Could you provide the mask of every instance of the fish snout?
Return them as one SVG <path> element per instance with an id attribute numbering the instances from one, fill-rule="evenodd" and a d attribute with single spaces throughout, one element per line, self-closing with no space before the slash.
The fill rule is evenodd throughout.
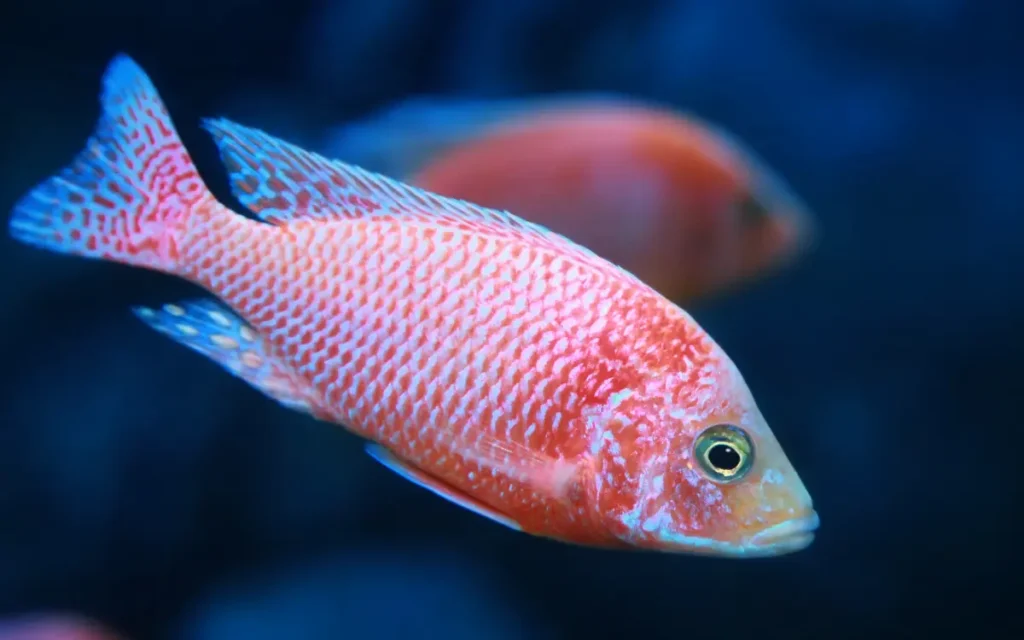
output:
<path id="1" fill-rule="evenodd" d="M 748 544 L 753 548 L 759 551 L 780 554 L 789 553 L 801 550 L 809 546 L 814 540 L 816 531 L 820 525 L 820 519 L 816 511 L 809 509 L 809 511 L 797 516 L 769 526 L 748 539 Z"/>

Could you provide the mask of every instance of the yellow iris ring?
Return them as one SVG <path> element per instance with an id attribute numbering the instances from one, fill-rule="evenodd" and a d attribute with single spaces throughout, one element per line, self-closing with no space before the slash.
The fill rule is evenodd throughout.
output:
<path id="1" fill-rule="evenodd" d="M 704 473 L 712 480 L 721 483 L 732 483 L 741 479 L 752 469 L 754 458 L 754 449 L 753 444 L 746 432 L 735 426 L 726 424 L 720 424 L 709 427 L 697 436 L 694 446 L 695 456 Z M 717 465 L 712 461 L 719 453 L 730 457 L 734 454 L 738 459 L 737 465 L 728 467 Z M 716 450 L 716 447 L 727 447 L 731 452 L 727 450 Z"/>

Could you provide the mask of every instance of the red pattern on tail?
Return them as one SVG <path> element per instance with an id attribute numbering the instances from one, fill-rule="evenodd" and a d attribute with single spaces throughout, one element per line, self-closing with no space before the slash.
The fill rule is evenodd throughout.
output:
<path id="1" fill-rule="evenodd" d="M 199 203 L 210 196 L 173 126 L 158 93 L 145 73 L 129 58 L 119 55 L 109 66 L 104 78 L 101 102 L 103 113 L 90 140 L 69 166 L 28 193 L 16 205 L 9 226 L 11 235 L 20 242 L 58 252 L 109 260 L 166 271 L 175 270 L 179 253 L 177 243 L 183 221 Z"/>

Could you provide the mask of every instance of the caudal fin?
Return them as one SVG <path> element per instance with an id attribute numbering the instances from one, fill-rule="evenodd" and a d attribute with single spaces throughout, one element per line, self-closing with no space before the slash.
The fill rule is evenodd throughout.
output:
<path id="1" fill-rule="evenodd" d="M 92 136 L 71 164 L 30 191 L 15 206 L 8 226 L 11 236 L 22 243 L 57 252 L 124 263 L 169 272 L 176 271 L 179 239 L 186 219 L 199 203 L 212 198 L 177 134 L 156 89 L 141 68 L 127 56 L 119 55 L 110 63 L 104 75 L 101 102 L 102 113 Z"/>

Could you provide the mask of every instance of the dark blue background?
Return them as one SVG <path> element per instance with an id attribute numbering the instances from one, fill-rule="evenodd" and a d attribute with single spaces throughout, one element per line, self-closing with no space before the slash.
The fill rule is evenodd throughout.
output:
<path id="1" fill-rule="evenodd" d="M 230 203 L 224 174 L 197 118 L 223 115 L 316 148 L 327 128 L 414 93 L 508 96 L 554 91 L 613 90 L 668 102 L 730 128 L 789 180 L 816 212 L 820 241 L 816 252 L 770 281 L 690 308 L 742 369 L 767 418 L 816 499 L 824 527 L 812 548 L 785 558 L 745 562 L 578 549 L 511 533 L 406 483 L 366 457 L 356 437 L 281 409 L 202 358 L 147 329 L 127 312 L 131 304 L 158 304 L 196 293 L 189 285 L 155 273 L 43 253 L 0 239 L 0 355 L 7 372 L 0 393 L 0 614 L 56 609 L 81 611 L 138 638 L 643 638 L 838 637 L 866 631 L 877 637 L 924 637 L 941 630 L 969 633 L 1016 621 L 1013 592 L 1019 587 L 1023 377 L 1024 121 L 1024 5 L 1014 1 L 611 0 L 372 0 L 323 2 L 254 0 L 51 1 L 7 3 L 0 12 L 0 203 L 7 203 L 70 160 L 96 121 L 100 74 L 114 52 L 127 51 L 150 73 L 211 187 Z"/>

